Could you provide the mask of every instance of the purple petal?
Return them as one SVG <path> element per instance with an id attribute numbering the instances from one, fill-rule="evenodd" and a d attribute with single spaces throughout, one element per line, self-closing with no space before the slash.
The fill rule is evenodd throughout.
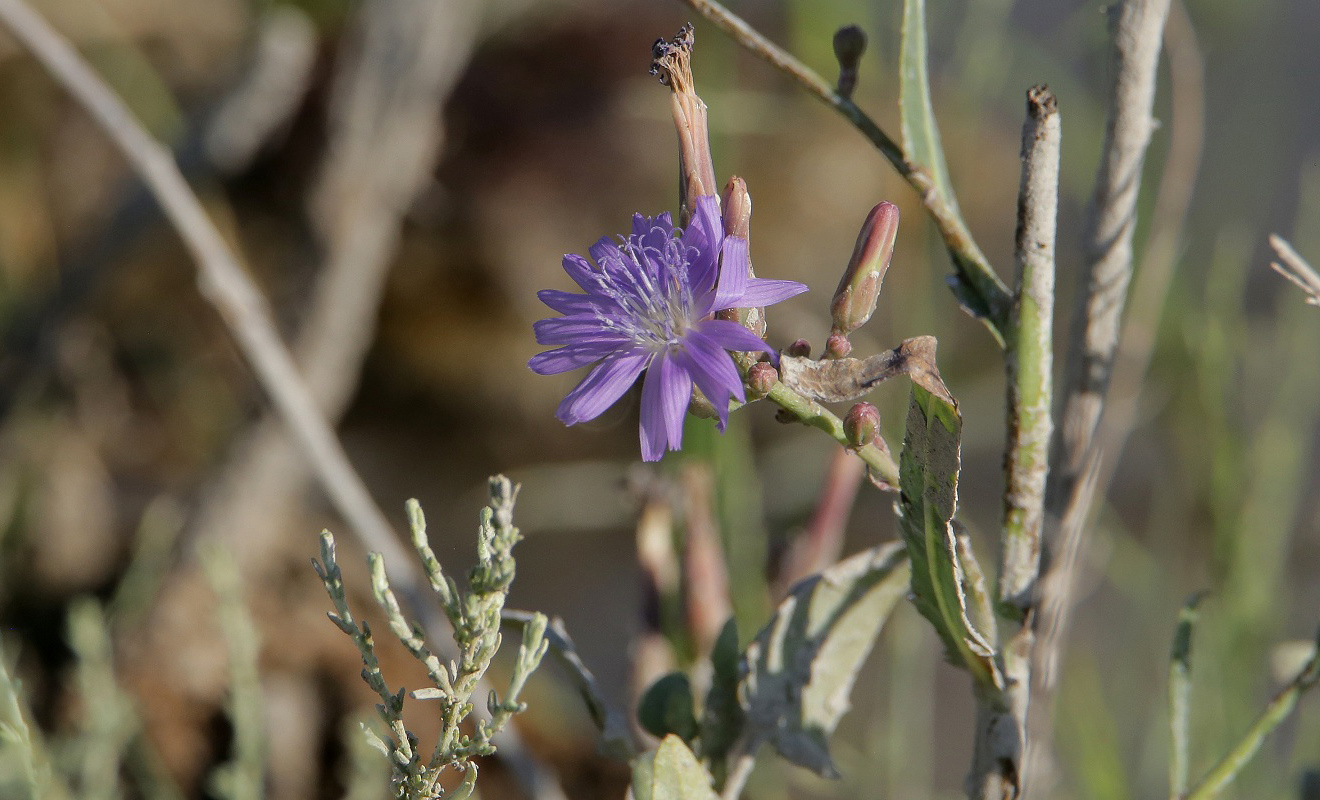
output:
<path id="1" fill-rule="evenodd" d="M 640 426 L 640 437 L 644 461 L 656 461 L 663 455 L 666 445 L 675 451 L 681 447 L 683 418 L 691 397 L 692 379 L 686 370 L 667 353 L 661 353 L 653 360 L 643 383 Z"/>
<path id="2" fill-rule="evenodd" d="M 685 245 L 709 248 L 719 243 L 723 238 L 723 229 L 717 200 L 712 194 L 697 197 L 692 207 L 691 219 L 683 232 L 682 239 Z"/>
<path id="3" fill-rule="evenodd" d="M 597 272 L 583 256 L 576 254 L 565 254 L 562 261 L 563 269 L 582 289 L 590 293 L 599 288 L 599 280 Z"/>
<path id="4" fill-rule="evenodd" d="M 728 307 L 748 308 L 769 306 L 807 291 L 809 287 L 796 281 L 786 280 L 753 279 L 749 281 L 741 297 L 735 306 Z"/>
<path id="5" fill-rule="evenodd" d="M 672 216 L 666 211 L 655 217 L 647 217 L 641 214 L 634 214 L 632 232 L 634 236 L 644 237 L 658 229 L 665 238 L 671 237 L 673 231 Z"/>
<path id="6" fill-rule="evenodd" d="M 747 240 L 732 236 L 726 236 L 723 241 L 721 263 L 716 293 L 713 303 L 713 309 L 724 309 L 734 307 L 752 307 L 742 303 L 744 293 L 748 285 L 751 265 Z"/>
<path id="7" fill-rule="evenodd" d="M 607 329 L 599 318 L 593 315 L 574 315 L 574 316 L 550 318 L 535 322 L 533 328 L 537 343 L 544 345 L 559 345 L 572 344 L 585 341 L 600 341 L 623 342 L 629 338 L 618 332 Z"/>
<path id="8" fill-rule="evenodd" d="M 591 342 L 574 344 L 537 354 L 528 361 L 528 366 L 535 372 L 542 375 L 558 374 L 589 365 L 604 358 L 619 348 L 612 343 Z"/>
<path id="9" fill-rule="evenodd" d="M 589 248 L 589 253 L 593 260 L 603 269 L 608 269 L 627 259 L 618 245 L 612 238 L 607 236 L 600 239 Z"/>
<path id="10" fill-rule="evenodd" d="M 567 426 L 596 418 L 617 401 L 630 387 L 652 357 L 651 352 L 637 351 L 633 352 L 617 352 L 608 356 L 589 373 L 565 398 L 557 409 L 556 417 Z"/>
<path id="11" fill-rule="evenodd" d="M 759 337 L 738 323 L 728 320 L 709 319 L 699 322 L 696 327 L 697 331 L 726 350 L 739 351 L 762 351 L 773 355 L 774 351 Z"/>
<path id="12" fill-rule="evenodd" d="M 538 298 L 547 306 L 554 311 L 567 315 L 592 313 L 607 303 L 605 299 L 598 296 L 573 293 L 548 289 L 537 292 Z"/>
<path id="13" fill-rule="evenodd" d="M 745 400 L 742 381 L 730 356 L 720 344 L 711 338 L 692 331 L 684 340 L 684 348 L 680 363 L 687 369 L 696 384 L 712 403 L 719 416 L 719 427 L 722 432 L 726 424 L 729 411 L 729 399 L 734 398 L 741 402 Z"/>
<path id="14" fill-rule="evenodd" d="M 712 196 L 697 197 L 689 225 L 684 229 L 681 242 L 688 251 L 689 263 L 688 279 L 694 296 L 701 297 L 714 286 L 718 273 L 718 246 L 724 238 L 716 199 Z"/>

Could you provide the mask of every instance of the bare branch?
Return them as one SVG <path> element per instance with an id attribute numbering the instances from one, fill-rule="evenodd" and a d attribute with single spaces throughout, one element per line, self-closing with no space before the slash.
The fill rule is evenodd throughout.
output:
<path id="1" fill-rule="evenodd" d="M 21 0 L 0 0 L 0 18 L 11 32 L 92 115 L 153 192 L 196 262 L 202 292 L 216 307 L 254 371 L 311 462 L 332 501 L 367 545 L 383 553 L 394 570 L 416 572 L 396 539 L 388 521 L 372 499 L 298 373 L 289 352 L 278 336 L 267 304 L 187 184 L 168 150 L 150 136 L 113 92 L 65 40 Z"/>

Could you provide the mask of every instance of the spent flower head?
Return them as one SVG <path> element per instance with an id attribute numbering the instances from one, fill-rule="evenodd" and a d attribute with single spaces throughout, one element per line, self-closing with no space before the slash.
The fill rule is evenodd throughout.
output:
<path id="1" fill-rule="evenodd" d="M 640 431 L 643 459 L 653 461 L 681 445 L 682 423 L 695 384 L 717 410 L 721 431 L 727 422 L 730 400 L 745 401 L 742 379 L 728 351 L 773 351 L 756 335 L 736 322 L 712 318 L 724 309 L 768 306 L 807 290 L 795 281 L 752 279 L 746 239 L 726 235 L 715 196 L 696 197 L 687 228 L 676 228 L 667 212 L 653 218 L 634 214 L 632 233 L 615 241 L 606 236 L 589 249 L 591 260 L 575 254 L 565 255 L 562 266 L 585 293 L 544 290 L 537 294 L 546 305 L 565 316 L 541 320 L 533 326 L 538 343 L 556 347 L 533 357 L 528 365 L 542 376 L 595 365 L 559 406 L 556 416 L 568 426 L 597 417 L 623 395 L 643 372 Z"/>

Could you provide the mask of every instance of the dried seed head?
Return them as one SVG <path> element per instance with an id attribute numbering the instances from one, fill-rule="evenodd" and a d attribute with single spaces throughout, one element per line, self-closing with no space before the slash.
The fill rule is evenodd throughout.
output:
<path id="1" fill-rule="evenodd" d="M 653 46 L 653 58 L 650 73 L 659 76 L 660 82 L 671 89 L 671 107 L 679 139 L 681 177 L 680 186 L 681 223 L 685 225 L 689 222 L 693 205 L 698 197 L 715 195 L 717 190 L 709 144 L 706 106 L 696 93 L 691 67 L 691 58 L 694 41 L 693 27 L 689 24 L 684 26 L 671 41 L 657 40 Z"/>

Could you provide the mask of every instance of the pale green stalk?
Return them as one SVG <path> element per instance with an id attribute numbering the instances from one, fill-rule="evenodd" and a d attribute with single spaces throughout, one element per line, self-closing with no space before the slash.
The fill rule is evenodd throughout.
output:
<path id="1" fill-rule="evenodd" d="M 1019 197 L 1014 298 L 1006 334 L 1007 410 L 1008 437 L 1005 476 L 1002 564 L 999 587 L 999 602 L 1019 617 L 1033 602 L 1039 572 L 1044 503 L 1052 425 L 1053 312 L 1061 121 L 1053 94 L 1043 87 L 1035 87 L 1027 93 L 1027 116 L 1022 135 L 1022 168 Z"/>
<path id="2" fill-rule="evenodd" d="M 1203 596 L 1199 593 L 1188 600 L 1181 610 L 1172 648 L 1169 670 L 1169 708 L 1170 742 L 1169 777 L 1171 797 L 1180 798 L 1186 793 L 1188 780 L 1189 722 L 1191 679 L 1191 653 L 1193 628 L 1198 617 L 1197 607 Z"/>
<path id="3" fill-rule="evenodd" d="M 1292 713 L 1302 694 L 1320 681 L 1320 637 L 1317 637 L 1317 650 L 1299 674 L 1272 700 L 1242 738 L 1206 775 L 1195 787 L 1181 797 L 1187 800 L 1208 800 L 1216 796 L 1231 784 L 1241 770 L 1255 755 L 1266 737 Z"/>
<path id="4" fill-rule="evenodd" d="M 780 381 L 771 389 L 766 398 L 802 423 L 830 434 L 841 446 L 851 447 L 841 419 L 822 404 L 798 393 Z M 888 451 L 871 444 L 854 450 L 868 467 L 873 477 L 892 487 L 897 487 L 899 483 L 898 465 Z"/>

